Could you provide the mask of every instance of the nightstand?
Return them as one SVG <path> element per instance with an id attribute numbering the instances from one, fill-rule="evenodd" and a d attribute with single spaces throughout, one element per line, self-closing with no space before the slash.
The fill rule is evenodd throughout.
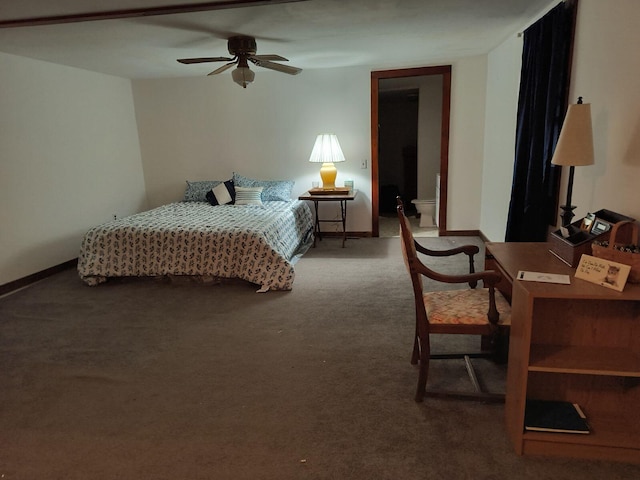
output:
<path id="1" fill-rule="evenodd" d="M 330 223 L 342 223 L 342 247 L 344 248 L 346 240 L 346 229 L 347 207 L 347 202 L 355 199 L 357 195 L 357 190 L 354 190 L 347 193 L 335 194 L 328 194 L 326 193 L 316 194 L 308 192 L 298 197 L 299 200 L 313 201 L 315 213 L 314 234 L 314 242 L 313 246 L 315 247 L 316 237 L 322 240 L 322 234 L 320 224 L 325 222 Z M 339 202 L 341 214 L 341 219 L 319 219 L 318 206 L 319 202 Z"/>

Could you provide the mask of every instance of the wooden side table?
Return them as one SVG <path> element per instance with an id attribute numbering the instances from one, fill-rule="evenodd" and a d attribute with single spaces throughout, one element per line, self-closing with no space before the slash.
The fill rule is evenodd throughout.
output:
<path id="1" fill-rule="evenodd" d="M 320 224 L 324 222 L 331 223 L 342 223 L 342 246 L 344 249 L 346 238 L 347 202 L 355 199 L 357 195 L 357 190 L 353 190 L 347 194 L 312 194 L 307 192 L 297 198 L 300 200 L 313 201 L 315 213 L 314 234 L 314 242 L 313 246 L 315 247 L 316 237 L 322 240 L 322 234 Z M 340 202 L 341 219 L 320 219 L 318 212 L 318 202 Z"/>

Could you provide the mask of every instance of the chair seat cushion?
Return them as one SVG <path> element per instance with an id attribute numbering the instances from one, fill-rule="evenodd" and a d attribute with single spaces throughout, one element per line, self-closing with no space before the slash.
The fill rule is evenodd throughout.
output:
<path id="1" fill-rule="evenodd" d="M 429 322 L 433 324 L 488 325 L 489 321 L 487 315 L 489 307 L 489 290 L 485 288 L 428 292 L 423 294 L 423 298 Z M 509 304 L 500 292 L 496 290 L 496 306 L 499 313 L 499 325 L 510 325 L 511 319 L 511 308 Z"/>

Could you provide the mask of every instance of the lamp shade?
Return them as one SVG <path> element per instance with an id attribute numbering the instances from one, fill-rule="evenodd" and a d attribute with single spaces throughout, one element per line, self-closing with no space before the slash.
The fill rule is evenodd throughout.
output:
<path id="1" fill-rule="evenodd" d="M 578 104 L 570 105 L 567 112 L 551 163 L 555 165 L 564 166 L 585 166 L 594 164 L 594 158 L 593 137 L 590 104 L 584 104 L 579 100 Z"/>
<path id="2" fill-rule="evenodd" d="M 238 67 L 232 71 L 232 77 L 233 81 L 244 88 L 249 84 L 253 82 L 255 78 L 255 73 L 247 67 Z"/>
<path id="3" fill-rule="evenodd" d="M 237 68 L 232 71 L 232 77 L 233 81 L 244 88 L 249 84 L 253 82 L 255 78 L 255 73 L 249 68 L 246 56 L 241 56 L 238 61 Z"/>
<path id="4" fill-rule="evenodd" d="M 346 161 L 337 138 L 336 134 L 321 134 L 317 136 L 309 161 L 316 163 L 333 163 Z"/>

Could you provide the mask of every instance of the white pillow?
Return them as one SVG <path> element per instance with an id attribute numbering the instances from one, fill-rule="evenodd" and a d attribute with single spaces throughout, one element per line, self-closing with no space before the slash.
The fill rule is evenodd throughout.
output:
<path id="1" fill-rule="evenodd" d="M 261 199 L 263 187 L 240 187 L 236 186 L 235 189 L 236 196 L 235 201 L 235 205 L 256 205 L 263 206 L 262 199 Z"/>

